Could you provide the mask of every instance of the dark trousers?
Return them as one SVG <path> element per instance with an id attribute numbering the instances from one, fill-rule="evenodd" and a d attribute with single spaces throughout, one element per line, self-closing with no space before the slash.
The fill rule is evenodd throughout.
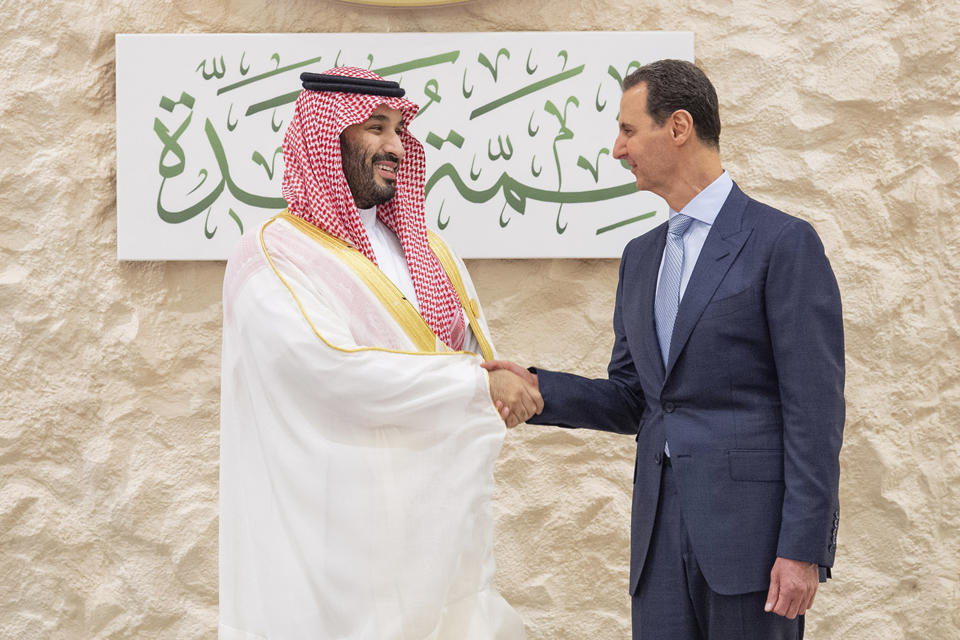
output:
<path id="1" fill-rule="evenodd" d="M 790 620 L 763 610 L 767 592 L 758 592 L 728 596 L 715 593 L 709 587 L 694 556 L 682 514 L 676 482 L 668 462 L 663 466 L 660 497 L 652 539 L 637 591 L 632 600 L 633 640 L 801 640 L 803 636 L 803 616 Z"/>

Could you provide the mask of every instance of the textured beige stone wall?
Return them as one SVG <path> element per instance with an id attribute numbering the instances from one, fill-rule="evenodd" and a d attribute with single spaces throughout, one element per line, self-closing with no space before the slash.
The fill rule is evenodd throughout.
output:
<path id="1" fill-rule="evenodd" d="M 355 8 L 325 0 L 173 0 L 161 3 L 109 0 L 49 3 L 0 0 L 0 71 L 0 400 L 0 637 L 5 639 L 150 638 L 214 638 L 217 606 L 217 504 L 220 263 L 118 263 L 115 258 L 114 41 L 115 32 L 578 30 L 693 30 L 698 60 L 718 86 L 722 106 L 724 164 L 749 194 L 814 222 L 825 242 L 844 294 L 848 357 L 848 418 L 842 464 L 840 546 L 834 580 L 822 588 L 808 626 L 810 638 L 960 638 L 960 448 L 958 192 L 960 181 L 960 78 L 958 42 L 960 7 L 954 0 L 807 0 L 789 3 L 750 1 L 481 0 L 448 9 L 389 11 Z M 511 433 L 498 467 L 498 584 L 526 619 L 531 639 L 611 639 L 628 637 L 627 546 L 632 439 L 527 426 Z M 502 353 L 522 361 L 594 375 L 602 374 L 611 341 L 610 317 L 617 272 L 616 261 L 475 261 L 470 264 Z"/>

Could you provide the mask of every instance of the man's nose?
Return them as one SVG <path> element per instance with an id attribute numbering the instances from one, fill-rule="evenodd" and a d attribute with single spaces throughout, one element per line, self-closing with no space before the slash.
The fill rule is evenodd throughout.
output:
<path id="1" fill-rule="evenodd" d="M 384 153 L 390 153 L 396 156 L 400 160 L 402 160 L 405 152 L 400 135 L 394 132 L 388 136 L 382 149 Z"/>
<path id="2" fill-rule="evenodd" d="M 617 159 L 621 159 L 626 156 L 626 146 L 622 139 L 622 135 L 618 135 L 615 141 L 613 149 L 613 158 Z"/>

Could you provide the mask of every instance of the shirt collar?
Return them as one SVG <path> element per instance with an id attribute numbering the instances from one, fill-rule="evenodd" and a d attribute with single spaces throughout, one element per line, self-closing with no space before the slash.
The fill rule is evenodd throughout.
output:
<path id="1" fill-rule="evenodd" d="M 712 226 L 719 212 L 732 189 L 733 183 L 727 171 L 725 169 L 721 175 L 694 197 L 680 212 L 706 224 Z M 670 219 L 678 213 L 670 208 L 669 213 Z"/>

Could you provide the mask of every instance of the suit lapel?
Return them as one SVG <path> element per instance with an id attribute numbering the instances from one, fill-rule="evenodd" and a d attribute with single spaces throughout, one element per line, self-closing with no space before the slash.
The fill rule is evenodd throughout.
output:
<path id="1" fill-rule="evenodd" d="M 655 299 L 659 268 L 665 246 L 668 224 L 663 224 L 660 228 L 656 229 L 653 243 L 648 250 L 642 251 L 636 273 L 638 274 L 638 296 L 639 312 L 637 316 L 642 324 L 640 334 L 646 362 L 657 362 L 655 368 L 661 382 L 664 378 L 665 371 L 655 324 Z"/>
<path id="2" fill-rule="evenodd" d="M 665 370 L 665 378 L 669 374 L 691 334 L 703 311 L 752 231 L 752 228 L 741 229 L 743 213 L 749 198 L 734 184 L 728 197 L 718 214 L 708 234 L 680 303 L 672 334 L 668 359 Z"/>

